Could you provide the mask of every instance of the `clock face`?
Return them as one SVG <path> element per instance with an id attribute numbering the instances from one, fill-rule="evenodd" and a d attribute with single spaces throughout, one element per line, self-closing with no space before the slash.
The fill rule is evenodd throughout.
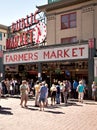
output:
<path id="1" fill-rule="evenodd" d="M 46 26 L 43 22 L 39 22 L 35 27 L 33 30 L 33 41 L 38 44 L 43 42 L 45 40 L 46 36 Z"/>

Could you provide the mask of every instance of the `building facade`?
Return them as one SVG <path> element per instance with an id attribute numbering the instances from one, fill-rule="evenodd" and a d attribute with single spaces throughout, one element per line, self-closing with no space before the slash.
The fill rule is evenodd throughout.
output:
<path id="1" fill-rule="evenodd" d="M 0 25 L 0 43 L 1 49 L 0 50 L 6 50 L 6 42 L 8 31 L 8 27 L 3 25 Z"/>
<path id="2" fill-rule="evenodd" d="M 5 77 L 13 77 L 18 78 L 22 77 L 33 78 L 35 81 L 38 77 L 39 80 L 46 80 L 50 87 L 54 81 L 59 80 L 61 81 L 67 79 L 71 81 L 75 79 L 79 81 L 80 79 L 84 79 L 85 80 L 88 87 L 89 96 L 91 97 L 91 84 L 95 78 L 94 75 L 94 57 L 96 56 L 96 52 L 97 44 L 96 46 L 97 33 L 96 28 L 97 28 L 96 24 L 97 16 L 97 0 L 63 0 L 57 0 L 51 1 L 49 0 L 47 5 L 44 5 L 37 7 L 40 11 L 44 12 L 46 16 L 47 33 L 47 37 L 43 40 L 42 41 L 43 37 L 41 37 L 41 33 L 37 33 L 37 38 L 39 38 L 40 36 L 40 40 L 35 38 L 34 41 L 30 39 L 33 45 L 27 46 L 11 49 L 5 52 L 4 53 L 4 58 L 3 62 L 5 67 Z M 12 42 L 10 47 L 14 47 L 18 46 L 16 42 L 13 46 Z M 17 28 L 13 26 L 13 30 L 17 31 L 17 30 L 21 28 Z M 32 36 L 30 32 L 28 33 L 29 32 L 25 33 L 30 36 Z M 41 28 L 41 32 L 45 32 L 44 29 Z M 25 42 L 30 40 L 28 39 L 25 38 Z M 24 45 L 24 42 L 20 44 Z M 9 44 L 7 44 L 7 47 L 9 47 Z M 32 21 L 33 23 L 36 21 Z M 38 42 L 41 41 L 41 43 Z M 22 28 L 24 27 L 23 25 Z M 38 44 L 35 43 L 37 42 Z"/>
<path id="3" fill-rule="evenodd" d="M 88 81 L 89 91 L 90 94 L 91 92 L 91 84 L 93 80 L 96 80 L 97 76 L 97 74 L 94 75 L 95 70 L 96 70 L 94 62 L 95 59 L 94 58 L 96 55 L 96 50 L 97 46 L 96 42 L 97 36 L 97 24 L 96 26 L 97 20 L 97 0 L 78 0 L 80 1 L 74 0 L 61 0 L 59 1 L 52 1 L 50 5 L 50 1 L 49 4 L 45 5 L 39 7 L 39 9 L 44 11 L 47 17 L 47 43 L 51 45 L 54 44 L 60 44 L 60 45 L 64 44 L 64 46 L 72 46 L 72 43 L 75 47 L 76 46 L 87 43 L 88 57 L 84 61 L 84 57 L 83 59 L 78 58 L 77 60 L 75 59 L 74 58 L 72 62 L 75 64 L 76 69 L 74 70 L 72 65 L 72 68 L 71 72 L 73 75 L 71 76 L 78 77 L 78 79 L 83 78 Z M 70 63 L 72 59 L 72 58 L 68 60 L 67 61 Z M 87 67 L 85 67 L 86 65 L 84 64 L 87 64 Z M 78 66 L 76 66 L 77 63 Z M 75 74 L 75 76 L 74 76 L 74 72 Z"/>
<path id="4" fill-rule="evenodd" d="M 3 25 L 0 25 L 0 82 L 3 78 L 3 72 L 4 74 L 3 65 L 3 51 L 6 50 L 6 43 L 7 35 L 8 31 L 7 33 L 8 29 L 8 27 Z"/>

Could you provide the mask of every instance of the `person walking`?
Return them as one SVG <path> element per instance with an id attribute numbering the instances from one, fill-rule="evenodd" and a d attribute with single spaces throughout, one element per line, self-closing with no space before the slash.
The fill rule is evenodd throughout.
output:
<path id="1" fill-rule="evenodd" d="M 85 88 L 82 81 L 83 80 L 79 81 L 79 84 L 77 88 L 78 94 L 78 98 L 79 102 L 83 103 L 84 93 Z"/>
<path id="2" fill-rule="evenodd" d="M 44 110 L 42 111 L 44 111 L 45 101 L 46 103 L 46 98 L 47 94 L 46 96 L 47 92 L 47 87 L 45 86 L 45 82 L 46 81 L 42 82 L 42 85 L 39 92 L 40 92 L 39 101 L 40 111 Z"/>
<path id="3" fill-rule="evenodd" d="M 51 97 L 51 105 L 55 105 L 56 97 L 56 88 L 55 84 L 52 84 L 51 89 L 50 87 Z"/>
<path id="4" fill-rule="evenodd" d="M 20 90 L 21 100 L 20 104 L 22 108 L 25 107 L 27 107 L 28 95 L 29 91 L 29 87 L 26 80 L 23 80 L 21 85 L 20 86 Z M 24 106 L 23 104 L 24 101 Z"/>
<path id="5" fill-rule="evenodd" d="M 60 83 L 59 81 L 56 85 L 56 104 L 60 104 Z"/>
<path id="6" fill-rule="evenodd" d="M 92 88 L 92 98 L 95 102 L 96 98 L 96 90 L 97 86 L 96 88 L 96 82 L 94 80 L 91 86 Z"/>
<path id="7" fill-rule="evenodd" d="M 49 94 L 48 84 L 46 82 L 45 86 L 47 87 L 46 99 L 45 104 L 46 108 L 48 105 L 48 94 L 49 96 L 48 92 Z"/>
<path id="8" fill-rule="evenodd" d="M 7 94 L 10 95 L 10 82 L 8 78 L 6 78 L 5 83 L 7 90 Z"/>
<path id="9" fill-rule="evenodd" d="M 36 83 L 34 87 L 35 91 L 35 107 L 38 107 L 39 105 L 39 95 L 40 85 L 39 81 L 36 81 Z"/>
<path id="10" fill-rule="evenodd" d="M 78 84 L 78 83 L 75 79 L 73 82 L 73 95 L 74 99 L 77 99 L 78 95 L 77 91 L 76 91 Z"/>
<path id="11" fill-rule="evenodd" d="M 69 88 L 68 81 L 66 80 L 67 81 L 63 81 L 63 87 L 64 85 L 63 90 L 64 102 L 66 106 L 67 104 L 68 96 Z"/>
<path id="12" fill-rule="evenodd" d="M 63 82 L 60 82 L 60 93 L 61 97 L 60 95 L 61 99 L 60 97 L 61 103 L 64 103 L 64 97 L 63 93 L 64 91 L 64 87 Z"/>

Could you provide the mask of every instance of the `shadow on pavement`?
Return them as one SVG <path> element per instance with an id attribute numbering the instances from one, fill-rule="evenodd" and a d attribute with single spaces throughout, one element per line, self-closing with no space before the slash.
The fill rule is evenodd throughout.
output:
<path id="1" fill-rule="evenodd" d="M 57 111 L 52 111 L 46 110 L 43 112 L 47 112 L 55 114 L 65 114 L 65 113 Z"/>
<path id="2" fill-rule="evenodd" d="M 84 106 L 80 104 L 80 105 L 76 103 L 72 102 L 68 102 L 67 104 L 62 104 L 61 106 L 65 107 L 68 106 L 66 107 L 71 106 L 76 106 L 80 107 Z"/>
<path id="3" fill-rule="evenodd" d="M 67 104 L 61 103 L 63 104 L 59 104 L 51 105 L 50 104 L 46 107 L 44 108 L 49 109 L 51 110 L 49 111 L 50 110 L 46 110 L 46 112 L 49 112 L 57 114 L 65 114 L 57 111 L 58 112 L 55 111 L 51 111 L 57 108 L 65 107 L 74 106 L 82 107 L 84 105 L 82 104 L 78 104 L 75 102 L 70 102 L 69 100 Z M 35 107 L 34 105 L 27 105 L 29 106 L 25 109 L 32 110 L 36 111 L 39 110 L 39 107 Z"/>
<path id="4" fill-rule="evenodd" d="M 47 112 L 55 114 L 65 114 L 65 113 L 57 111 L 54 111 L 46 110 L 43 112 Z M 32 110 L 37 111 L 38 110 L 39 112 L 39 107 L 35 108 L 37 107 L 33 108 L 34 106 L 31 107 L 29 104 L 27 109 L 26 107 L 27 110 Z M 30 106 L 30 107 L 29 108 L 29 106 Z"/>
<path id="5" fill-rule="evenodd" d="M 35 101 L 35 98 L 33 97 L 29 97 L 29 101 Z"/>
<path id="6" fill-rule="evenodd" d="M 78 106 L 82 107 L 83 105 L 80 104 L 80 105 L 74 102 L 68 102 L 67 104 L 61 103 L 63 104 L 58 104 L 51 106 L 46 107 L 50 109 L 65 107 L 72 106 Z"/>
<path id="7" fill-rule="evenodd" d="M 13 114 L 10 110 L 11 110 L 11 108 L 5 107 L 0 107 L 0 114 L 10 115 L 14 115 Z"/>
<path id="8" fill-rule="evenodd" d="M 39 107 L 36 107 L 32 105 L 28 105 L 28 108 L 25 109 L 29 110 L 33 110 L 35 111 L 39 110 Z M 52 111 L 48 110 L 43 111 L 46 112 L 47 112 L 55 114 L 65 114 L 65 113 L 57 111 L 54 111 L 50 110 Z M 54 106 L 52 107 L 51 105 L 52 108 L 51 109 L 57 108 Z M 48 109 L 46 108 L 50 109 L 49 105 L 48 107 L 45 108 Z"/>
<path id="9" fill-rule="evenodd" d="M 84 100 L 83 104 L 93 105 L 97 105 L 97 102 L 92 100 L 88 101 L 90 100 Z M 69 101 L 76 102 L 78 102 L 78 99 L 69 99 Z"/>
<path id="10" fill-rule="evenodd" d="M 29 106 L 25 109 L 31 110 L 35 110 L 33 111 L 40 110 L 38 108 L 40 107 L 36 107 L 32 105 L 27 105 Z"/>
<path id="11" fill-rule="evenodd" d="M 88 102 L 83 104 L 93 105 L 97 105 L 97 103 L 90 103 Z"/>
<path id="12" fill-rule="evenodd" d="M 60 108 L 60 105 L 48 105 L 49 106 L 45 107 L 51 109 Z"/>

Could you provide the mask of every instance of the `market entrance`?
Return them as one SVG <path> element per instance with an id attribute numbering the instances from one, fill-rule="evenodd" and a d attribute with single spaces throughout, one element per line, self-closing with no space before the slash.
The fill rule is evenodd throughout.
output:
<path id="1" fill-rule="evenodd" d="M 41 75 L 42 79 L 40 80 L 44 80 L 48 82 L 47 83 L 51 86 L 51 84 L 55 81 L 60 81 L 58 80 L 62 81 L 67 79 L 71 81 L 73 81 L 75 79 L 79 81 L 81 79 L 85 79 L 86 83 L 88 82 L 88 61 L 86 60 L 81 60 L 77 61 L 70 61 L 54 62 L 48 62 L 44 63 L 46 62 L 41 63 L 41 69 L 42 67 L 41 73 L 42 71 Z M 14 65 L 9 65 L 11 66 L 6 65 L 5 68 L 5 77 L 10 78 L 8 77 L 12 78 L 16 78 L 25 79 L 23 78 L 29 79 L 33 79 L 35 82 L 38 78 L 38 64 L 36 63 L 34 64 L 30 64 Z"/>

